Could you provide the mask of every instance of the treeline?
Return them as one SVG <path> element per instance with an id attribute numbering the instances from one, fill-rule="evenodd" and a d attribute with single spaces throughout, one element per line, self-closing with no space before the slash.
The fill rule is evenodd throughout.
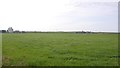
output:
<path id="1" fill-rule="evenodd" d="M 61 31 L 45 31 L 47 32 L 39 31 L 22 31 L 16 30 L 11 33 L 92 33 L 94 32 L 86 31 L 87 32 L 83 31 L 73 31 L 69 32 Z M 0 33 L 9 33 L 9 31 L 7 30 L 0 30 Z"/>
<path id="2" fill-rule="evenodd" d="M 26 33 L 26 31 L 21 31 L 15 30 L 17 31 L 13 31 L 13 33 Z M 0 33 L 9 33 L 8 30 L 0 30 Z"/>
<path id="3" fill-rule="evenodd" d="M 111 34 L 117 34 L 114 32 L 97 32 L 85 31 L 73 31 L 69 32 L 61 31 L 52 31 L 54 32 L 50 31 L 45 31 L 47 32 L 39 31 L 22 31 L 16 30 L 11 33 L 70 33 L 83 34 L 108 34 L 106 33 Z M 0 30 L 0 33 L 9 33 L 8 30 Z M 119 34 L 120 34 L 120 33 L 119 32 Z"/>

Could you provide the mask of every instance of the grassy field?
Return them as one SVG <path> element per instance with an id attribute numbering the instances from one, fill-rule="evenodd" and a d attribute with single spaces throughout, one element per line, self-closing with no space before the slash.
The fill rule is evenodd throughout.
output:
<path id="1" fill-rule="evenodd" d="M 3 44 L 2 49 L 3 47 L 3 65 L 6 66 L 117 66 L 118 64 L 118 35 L 116 34 L 84 34 L 66 33 L 25 33 L 21 34 L 5 34 L 1 35 L 3 36 L 2 42 Z"/>

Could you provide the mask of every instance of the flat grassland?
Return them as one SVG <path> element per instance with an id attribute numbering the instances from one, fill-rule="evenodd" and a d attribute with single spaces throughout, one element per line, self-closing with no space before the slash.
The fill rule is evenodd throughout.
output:
<path id="1" fill-rule="evenodd" d="M 85 34 L 67 33 L 17 33 L 9 34 L 7 33 L 2 35 L 3 61 L 3 65 L 6 66 L 117 66 L 118 64 L 118 34 Z"/>

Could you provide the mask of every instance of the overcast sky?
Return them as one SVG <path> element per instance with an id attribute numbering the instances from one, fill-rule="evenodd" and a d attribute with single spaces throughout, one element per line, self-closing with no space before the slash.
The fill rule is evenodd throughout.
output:
<path id="1" fill-rule="evenodd" d="M 103 31 L 114 32 L 118 31 L 118 0 L 0 0 L 0 28 L 2 29 L 6 29 L 6 31 L 8 27 L 13 27 L 14 30 L 18 30 L 23 31 L 21 30 L 30 31 L 83 31 L 81 30 L 88 31 Z"/>

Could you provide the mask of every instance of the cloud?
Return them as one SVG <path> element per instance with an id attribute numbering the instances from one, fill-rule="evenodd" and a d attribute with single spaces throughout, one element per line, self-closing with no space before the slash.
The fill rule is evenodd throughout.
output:
<path id="1" fill-rule="evenodd" d="M 92 30 L 96 29 L 98 31 L 114 31 L 118 30 L 116 29 L 117 25 L 117 2 L 114 2 L 117 0 L 110 0 L 110 2 L 103 2 L 107 0 L 100 1 L 102 0 L 93 0 L 87 1 L 89 0 L 84 0 L 84 3 L 83 0 L 18 0 L 20 1 L 14 0 L 3 0 L 5 1 L 0 1 L 0 10 L 1 8 L 0 15 L 0 21 L 2 25 L 3 28 L 6 29 L 11 26 L 16 29 L 19 30 L 56 30 L 56 29 L 59 30 L 88 30 L 88 29 Z M 104 28 L 104 30 L 103 29 L 101 30 L 101 28 Z M 106 26 L 110 25 L 109 26 L 109 27 Z"/>
<path id="2" fill-rule="evenodd" d="M 117 21 L 118 22 L 117 16 L 118 14 L 117 2 L 108 2 L 110 3 L 106 2 L 105 3 L 103 2 L 104 3 L 99 2 L 101 3 L 97 2 L 92 2 L 82 3 L 84 2 L 80 3 L 82 2 L 78 3 L 80 4 L 79 6 L 73 5 L 74 7 L 75 8 L 71 11 L 67 12 L 57 18 L 61 20 L 58 21 L 63 23 L 60 24 L 65 25 L 70 29 L 70 26 L 72 30 L 73 28 L 77 30 L 77 29 L 80 30 L 84 30 L 82 29 L 86 30 L 89 29 L 93 30 L 96 29 L 98 31 L 115 31 L 113 30 L 117 31 L 118 25 Z"/>

